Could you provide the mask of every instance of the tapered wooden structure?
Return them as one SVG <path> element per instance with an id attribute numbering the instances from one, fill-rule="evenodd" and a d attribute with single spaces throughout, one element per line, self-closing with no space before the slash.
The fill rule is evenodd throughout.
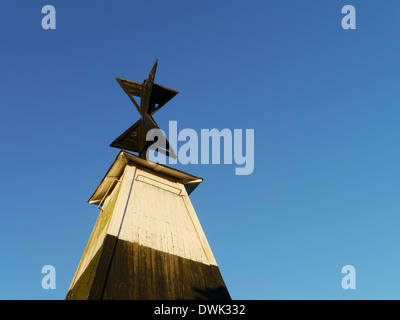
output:
<path id="1" fill-rule="evenodd" d="M 68 292 L 66 299 L 231 299 L 212 252 L 190 200 L 189 195 L 203 179 L 166 166 L 153 163 L 125 151 L 121 151 L 90 199 L 89 203 L 99 205 L 101 211 Z"/>

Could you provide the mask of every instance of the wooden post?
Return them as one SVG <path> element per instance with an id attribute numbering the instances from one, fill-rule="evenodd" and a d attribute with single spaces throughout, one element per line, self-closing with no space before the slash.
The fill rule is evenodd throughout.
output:
<path id="1" fill-rule="evenodd" d="M 121 151 L 115 161 L 90 199 L 89 203 L 98 205 L 102 208 L 68 292 L 66 299 L 130 299 L 134 300 L 147 299 L 171 300 L 184 299 L 231 299 L 221 275 L 215 259 L 190 200 L 189 195 L 203 179 L 169 167 L 149 162 L 126 151 Z"/>

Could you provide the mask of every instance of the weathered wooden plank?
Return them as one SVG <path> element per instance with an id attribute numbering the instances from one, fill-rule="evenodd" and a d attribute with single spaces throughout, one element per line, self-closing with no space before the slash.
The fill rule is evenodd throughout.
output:
<path id="1" fill-rule="evenodd" d="M 142 246 L 135 243 L 130 243 L 119 239 L 116 244 L 116 248 L 109 273 L 104 288 L 103 299 L 131 300 L 166 299 L 178 300 L 183 299 L 231 299 L 227 290 L 224 282 L 219 272 L 218 267 L 201 263 Z M 135 261 L 139 261 L 139 265 L 134 265 Z"/>

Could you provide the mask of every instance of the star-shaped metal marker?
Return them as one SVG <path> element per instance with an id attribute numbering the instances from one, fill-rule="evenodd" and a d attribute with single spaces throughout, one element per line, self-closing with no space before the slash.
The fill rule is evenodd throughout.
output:
<path id="1" fill-rule="evenodd" d="M 159 152 L 173 158 L 177 157 L 165 136 L 163 135 L 164 140 L 160 142 L 160 138 L 155 142 L 146 140 L 146 135 L 150 129 L 160 129 L 152 116 L 157 111 L 176 95 L 179 92 L 154 83 L 157 66 L 157 59 L 147 78 L 143 83 L 136 82 L 119 78 L 115 78 L 131 100 L 141 115 L 141 119 L 134 124 L 115 140 L 111 144 L 110 146 L 131 151 L 138 152 L 140 157 L 145 157 L 147 149 L 151 146 L 155 148 Z M 133 96 L 140 97 L 140 106 L 135 100 Z"/>

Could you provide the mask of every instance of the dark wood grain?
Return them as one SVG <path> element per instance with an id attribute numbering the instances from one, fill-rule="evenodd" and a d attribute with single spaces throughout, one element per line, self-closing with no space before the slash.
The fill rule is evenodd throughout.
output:
<path id="1" fill-rule="evenodd" d="M 67 299 L 84 298 L 84 296 L 76 293 L 90 291 L 86 296 L 90 299 L 119 300 L 195 300 L 199 299 L 230 300 L 230 296 L 217 266 L 205 264 L 150 248 L 126 241 L 107 235 L 100 255 L 96 256 L 96 277 L 88 277 L 85 272 L 92 273 L 94 268 L 91 263 L 67 295 Z M 88 279 L 94 280 L 89 284 Z M 109 253 L 112 248 L 113 252 Z"/>

